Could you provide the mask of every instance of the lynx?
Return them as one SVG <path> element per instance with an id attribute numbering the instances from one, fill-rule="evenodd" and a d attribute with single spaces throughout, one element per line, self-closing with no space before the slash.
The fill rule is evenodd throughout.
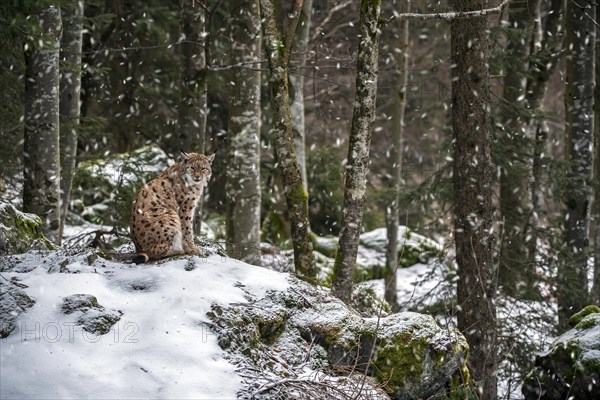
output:
<path id="1" fill-rule="evenodd" d="M 198 153 L 188 153 L 182 152 L 180 161 L 166 169 L 163 173 L 149 182 L 138 191 L 134 199 L 131 213 L 130 232 L 136 248 L 137 256 L 132 260 L 136 263 L 143 263 L 149 260 L 184 254 L 197 254 L 205 256 L 205 252 L 194 244 L 193 232 L 195 208 L 211 176 L 211 165 L 215 155 L 206 156 Z"/>

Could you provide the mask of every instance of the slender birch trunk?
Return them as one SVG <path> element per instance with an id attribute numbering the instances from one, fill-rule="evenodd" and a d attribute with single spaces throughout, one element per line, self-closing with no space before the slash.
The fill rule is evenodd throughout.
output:
<path id="1" fill-rule="evenodd" d="M 363 205 L 366 197 L 367 179 L 367 174 L 369 170 L 369 156 L 370 144 L 375 117 L 375 113 L 378 71 L 378 52 L 380 33 L 379 26 L 380 2 L 376 0 L 361 0 L 358 31 L 360 36 L 358 48 L 357 63 L 356 90 L 345 178 L 345 188 L 339 246 L 334 265 L 334 275 L 332 289 L 333 294 L 346 303 L 351 302 L 359 239 L 362 225 Z"/>

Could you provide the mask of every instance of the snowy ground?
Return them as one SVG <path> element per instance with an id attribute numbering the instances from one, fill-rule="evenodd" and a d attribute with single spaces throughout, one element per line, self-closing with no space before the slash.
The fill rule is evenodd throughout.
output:
<path id="1" fill-rule="evenodd" d="M 282 290 L 288 287 L 288 275 L 249 265 L 230 258 L 214 255 L 207 258 L 187 257 L 141 266 L 107 261 L 101 258 L 89 261 L 90 252 L 68 254 L 63 252 L 34 252 L 0 259 L 1 281 L 16 279 L 27 287 L 23 290 L 37 302 L 17 320 L 18 329 L 7 338 L 0 340 L 0 399 L 82 398 L 115 399 L 151 398 L 156 399 L 235 399 L 243 383 L 234 366 L 226 360 L 227 354 L 218 346 L 216 337 L 208 327 L 206 314 L 214 303 L 225 306 L 248 302 L 248 293 L 259 299 L 269 290 Z M 514 362 L 521 356 L 532 360 L 535 353 L 547 347 L 552 338 L 548 334 L 554 324 L 555 304 L 526 303 L 499 298 L 498 306 L 501 338 L 511 338 L 501 360 L 500 398 L 520 399 L 521 374 L 515 371 Z M 455 295 L 455 276 L 446 263 L 434 259 L 397 270 L 398 300 L 404 310 L 420 310 L 441 303 L 450 306 Z M 107 334 L 99 336 L 84 331 L 76 322 L 77 314 L 64 315 L 61 310 L 62 299 L 73 294 L 92 294 L 103 307 L 122 312 L 121 320 Z M 360 256 L 365 264 L 381 262 L 381 243 L 385 243 L 385 230 L 378 230 L 365 235 L 367 240 L 361 247 Z M 262 264 L 285 271 L 291 268 L 290 255 L 265 249 Z M 84 228 L 69 228 L 67 233 L 72 239 L 102 227 L 89 225 Z M 383 295 L 383 279 L 360 283 Z M 456 326 L 452 316 L 436 315 L 440 324 Z M 58 273 L 65 258 L 69 261 L 62 265 L 71 273 Z M 424 240 L 414 234 L 412 239 Z"/>
<path id="2" fill-rule="evenodd" d="M 191 257 L 152 265 L 138 266 L 111 263 L 99 258 L 89 266 L 83 257 L 76 257 L 66 267 L 72 273 L 51 273 L 47 272 L 59 259 L 51 253 L 28 253 L 13 260 L 22 260 L 17 270 L 30 272 L 3 272 L 2 276 L 10 281 L 14 277 L 27 287 L 24 291 L 36 300 L 36 304 L 17 319 L 18 330 L 0 341 L 0 399 L 81 398 L 106 399 L 185 399 L 235 399 L 241 383 L 231 364 L 227 362 L 214 334 L 206 326 L 206 314 L 212 303 L 227 305 L 246 301 L 238 282 L 244 282 L 245 288 L 260 296 L 270 289 L 282 290 L 288 286 L 286 275 L 217 256 L 207 258 Z M 62 314 L 60 306 L 64 297 L 79 293 L 95 295 L 104 308 L 119 310 L 123 315 L 108 334 L 99 336 L 86 332 L 76 324 L 77 314 Z"/>

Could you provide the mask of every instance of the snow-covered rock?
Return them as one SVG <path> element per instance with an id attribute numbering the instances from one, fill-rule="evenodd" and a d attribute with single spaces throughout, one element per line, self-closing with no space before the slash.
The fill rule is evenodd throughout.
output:
<path id="1" fill-rule="evenodd" d="M 78 325 L 82 326 L 85 331 L 102 335 L 108 333 L 113 325 L 120 320 L 122 313 L 116 310 L 107 310 L 99 304 L 95 296 L 87 294 L 75 294 L 63 298 L 63 302 L 61 308 L 64 314 L 78 313 L 79 316 L 77 322 Z"/>
<path id="2" fill-rule="evenodd" d="M 255 398 L 258 394 L 272 398 L 293 398 L 296 387 L 283 385 L 287 381 L 301 382 L 308 398 L 345 398 L 343 394 L 323 396 L 323 384 L 336 387 L 349 397 L 363 381 L 373 397 L 378 398 L 383 394 L 375 388 L 380 386 L 397 399 L 415 399 L 442 396 L 463 382 L 462 377 L 468 376 L 465 365 L 468 346 L 464 337 L 458 331 L 441 329 L 431 316 L 407 312 L 380 318 L 364 318 L 337 299 L 331 296 L 327 290 L 290 278 L 290 287 L 285 291 L 272 291 L 262 298 L 256 298 L 249 290 L 247 294 L 248 302 L 227 307 L 215 303 L 209 314 L 221 346 L 232 354 L 231 359 L 242 369 L 248 371 L 249 380 L 242 392 L 245 398 Z M 342 384 L 338 377 L 348 371 L 365 374 L 376 379 L 349 379 Z M 305 378 L 307 369 L 321 371 L 317 382 Z"/>
<path id="3" fill-rule="evenodd" d="M 15 322 L 22 313 L 35 304 L 35 300 L 26 294 L 18 285 L 21 285 L 15 280 L 8 283 L 0 280 L 0 338 L 5 338 L 18 327 Z"/>
<path id="4" fill-rule="evenodd" d="M 6 203 L 0 203 L 0 256 L 10 254 L 23 253 L 32 249 L 51 249 L 52 245 L 44 236 L 41 229 L 42 225 L 42 221 L 39 216 L 18 211 L 14 206 Z"/>
<path id="5" fill-rule="evenodd" d="M 588 306 L 572 320 L 574 327 L 557 338 L 547 352 L 537 357 L 535 368 L 526 376 L 522 391 L 526 400 L 560 400 L 565 399 L 590 400 L 596 400 L 600 398 L 600 308 L 593 306 Z"/>
<path id="6" fill-rule="evenodd" d="M 253 266 L 216 254 L 206 258 L 187 256 L 139 266 L 107 260 L 90 251 L 78 252 L 62 250 L 41 253 L 31 252 L 5 259 L 2 286 L 11 286 L 36 302 L 30 308 L 22 307 L 20 314 L 1 313 L 3 325 L 11 314 L 14 328 L 0 343 L 0 398 L 22 399 L 57 398 L 108 398 L 200 399 L 271 398 L 282 391 L 290 395 L 319 388 L 324 399 L 342 398 L 341 393 L 363 393 L 358 398 L 390 398 L 380 387 L 399 398 L 412 398 L 446 390 L 464 372 L 466 345 L 461 334 L 438 327 L 430 317 L 412 313 L 404 313 L 385 318 L 364 318 L 330 295 L 326 289 L 315 287 L 284 274 Z M 104 323 L 104 329 L 90 329 L 87 323 L 106 313 L 121 318 Z M 367 367 L 369 376 L 362 374 Z"/>

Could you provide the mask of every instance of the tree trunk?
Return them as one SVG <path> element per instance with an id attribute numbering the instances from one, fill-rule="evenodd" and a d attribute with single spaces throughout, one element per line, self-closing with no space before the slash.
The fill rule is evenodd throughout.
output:
<path id="1" fill-rule="evenodd" d="M 291 72 L 288 77 L 291 105 L 291 118 L 295 150 L 297 161 L 302 177 L 304 189 L 308 191 L 306 164 L 305 135 L 304 82 L 304 70 L 306 63 L 306 56 L 311 22 L 312 0 L 304 0 L 302 10 L 298 24 L 294 42 L 294 50 L 290 55 L 290 66 Z"/>
<path id="2" fill-rule="evenodd" d="M 406 102 L 406 90 L 408 77 L 409 19 L 400 19 L 397 23 L 398 47 L 399 52 L 396 56 L 395 86 L 397 89 L 392 116 L 392 141 L 389 150 L 388 163 L 391 167 L 390 173 L 391 177 L 390 187 L 391 197 L 390 202 L 386 209 L 387 242 L 386 253 L 386 273 L 384 278 L 385 288 L 384 297 L 394 311 L 398 311 L 397 292 L 397 276 L 396 272 L 399 267 L 398 258 L 398 234 L 399 226 L 400 198 L 402 163 L 402 143 Z M 402 13 L 409 12 L 410 1 L 400 1 L 397 12 Z"/>
<path id="3" fill-rule="evenodd" d="M 293 37 L 302 5 L 302 1 L 296 0 L 294 9 L 289 17 L 285 36 L 281 35 L 277 29 L 273 0 L 260 0 L 261 16 L 265 47 L 270 73 L 270 82 L 274 143 L 278 167 L 281 174 L 291 226 L 291 234 L 293 245 L 295 270 L 297 274 L 311 280 L 316 277 L 317 272 L 310 233 L 310 225 L 308 215 L 308 195 L 303 186 L 301 174 L 295 153 L 291 120 L 290 101 L 288 83 L 288 73 L 289 59 Z"/>
<path id="4" fill-rule="evenodd" d="M 544 156 L 548 134 L 548 128 L 541 116 L 543 112 L 542 105 L 549 79 L 558 64 L 563 41 L 562 26 L 562 19 L 564 15 L 564 0 L 551 0 L 548 15 L 544 24 L 541 28 L 541 35 L 532 35 L 532 48 L 536 48 L 536 41 L 542 46 L 531 55 L 528 75 L 526 96 L 527 104 L 532 113 L 527 123 L 528 129 L 535 138 L 534 143 L 532 166 L 531 193 L 531 218 L 530 222 L 531 228 L 529 232 L 530 238 L 528 245 L 530 258 L 535 259 L 537 253 L 538 229 L 540 219 L 542 215 L 542 208 L 540 200 L 543 196 L 542 191 L 542 174 L 545 161 Z M 533 268 L 526 271 L 536 273 Z"/>
<path id="5" fill-rule="evenodd" d="M 43 233 L 53 242 L 60 244 L 60 161 L 59 138 L 59 44 L 61 32 L 61 19 L 60 10 L 53 6 L 49 6 L 39 14 L 39 21 L 43 37 L 36 37 L 28 44 L 29 48 L 26 52 L 25 101 L 24 158 L 24 174 L 23 205 L 24 211 L 40 215 L 43 221 Z"/>
<path id="6" fill-rule="evenodd" d="M 380 34 L 379 26 L 380 2 L 376 0 L 362 0 L 360 7 L 359 28 L 359 38 L 357 61 L 356 89 L 345 177 L 345 186 L 339 246 L 334 265 L 334 275 L 332 289 L 333 294 L 346 303 L 351 301 L 357 253 L 362 224 L 363 206 L 366 194 L 370 144 L 375 116 L 378 70 L 378 50 Z"/>
<path id="7" fill-rule="evenodd" d="M 452 122 L 454 134 L 454 161 L 453 170 L 455 211 L 454 230 L 459 279 L 457 284 L 458 318 L 458 328 L 463 332 L 470 346 L 469 366 L 475 382 L 480 386 L 480 400 L 496 399 L 497 382 L 496 329 L 496 270 L 493 260 L 493 247 L 492 220 L 493 216 L 492 185 L 494 170 L 491 158 L 489 52 L 486 17 L 474 17 L 466 19 L 454 19 L 451 23 L 452 94 Z M 454 8 L 458 11 L 479 10 L 484 8 L 485 2 L 481 0 L 454 0 Z"/>
<path id="8" fill-rule="evenodd" d="M 171 150 L 178 154 L 180 150 L 191 152 L 205 153 L 205 136 L 207 116 L 207 87 L 206 46 L 205 32 L 206 26 L 206 0 L 180 0 L 180 40 L 184 41 L 180 44 L 180 98 L 178 110 L 179 126 L 179 138 Z M 200 234 L 202 210 L 202 198 L 196 208 L 194 231 L 196 235 Z"/>
<path id="9" fill-rule="evenodd" d="M 567 2 L 566 15 L 566 46 L 567 51 L 566 68 L 565 112 L 566 123 L 565 130 L 565 159 L 570 163 L 568 172 L 564 214 L 564 238 L 565 246 L 559 264 L 557 294 L 558 302 L 559 330 L 568 329 L 568 321 L 571 315 L 577 312 L 588 303 L 588 289 L 587 264 L 588 252 L 589 206 L 591 197 L 593 121 L 594 54 L 595 42 L 589 38 L 595 31 L 594 19 L 595 7 L 593 0 L 582 1 L 577 3 Z"/>
<path id="10" fill-rule="evenodd" d="M 593 276 L 592 297 L 591 301 L 600 307 L 600 99 L 600 61 L 595 59 L 595 88 L 594 139 L 594 174 L 595 180 L 594 201 L 592 209 L 592 218 L 594 226 L 594 267 Z M 600 27 L 596 25 L 596 57 L 600 56 Z M 596 16 L 600 16 L 600 6 L 596 5 Z"/>
<path id="11" fill-rule="evenodd" d="M 527 231 L 531 209 L 528 180 L 531 173 L 531 156 L 533 152 L 528 146 L 528 133 L 525 122 L 526 102 L 526 79 L 531 38 L 533 31 L 533 24 L 538 8 L 536 1 L 523 2 L 516 1 L 509 4 L 509 26 L 507 30 L 508 43 L 506 53 L 505 72 L 503 94 L 503 105 L 501 118 L 504 128 L 500 135 L 501 151 L 497 160 L 501 166 L 500 185 L 500 208 L 503 221 L 503 228 L 499 267 L 499 283 L 505 292 L 514 297 L 527 298 L 534 295 L 535 261 L 528 252 L 529 248 L 527 241 L 529 236 Z"/>
<path id="12" fill-rule="evenodd" d="M 81 63 L 82 49 L 82 32 L 84 4 L 84 0 L 74 0 L 63 5 L 62 12 L 63 30 L 61 39 L 60 56 L 63 66 L 60 72 L 60 137 L 61 205 L 60 236 L 62 237 L 70 200 L 72 181 L 76 162 L 78 131 L 80 120 Z"/>
<path id="13" fill-rule="evenodd" d="M 227 251 L 231 256 L 254 265 L 261 265 L 260 234 L 261 191 L 260 184 L 260 89 L 261 83 L 260 70 L 252 65 L 235 67 L 231 72 L 232 89 L 229 100 L 228 149 L 226 191 L 227 201 Z M 231 14 L 231 44 L 232 66 L 244 63 L 258 62 L 261 51 L 260 17 L 258 0 L 230 0 L 229 7 Z"/>

